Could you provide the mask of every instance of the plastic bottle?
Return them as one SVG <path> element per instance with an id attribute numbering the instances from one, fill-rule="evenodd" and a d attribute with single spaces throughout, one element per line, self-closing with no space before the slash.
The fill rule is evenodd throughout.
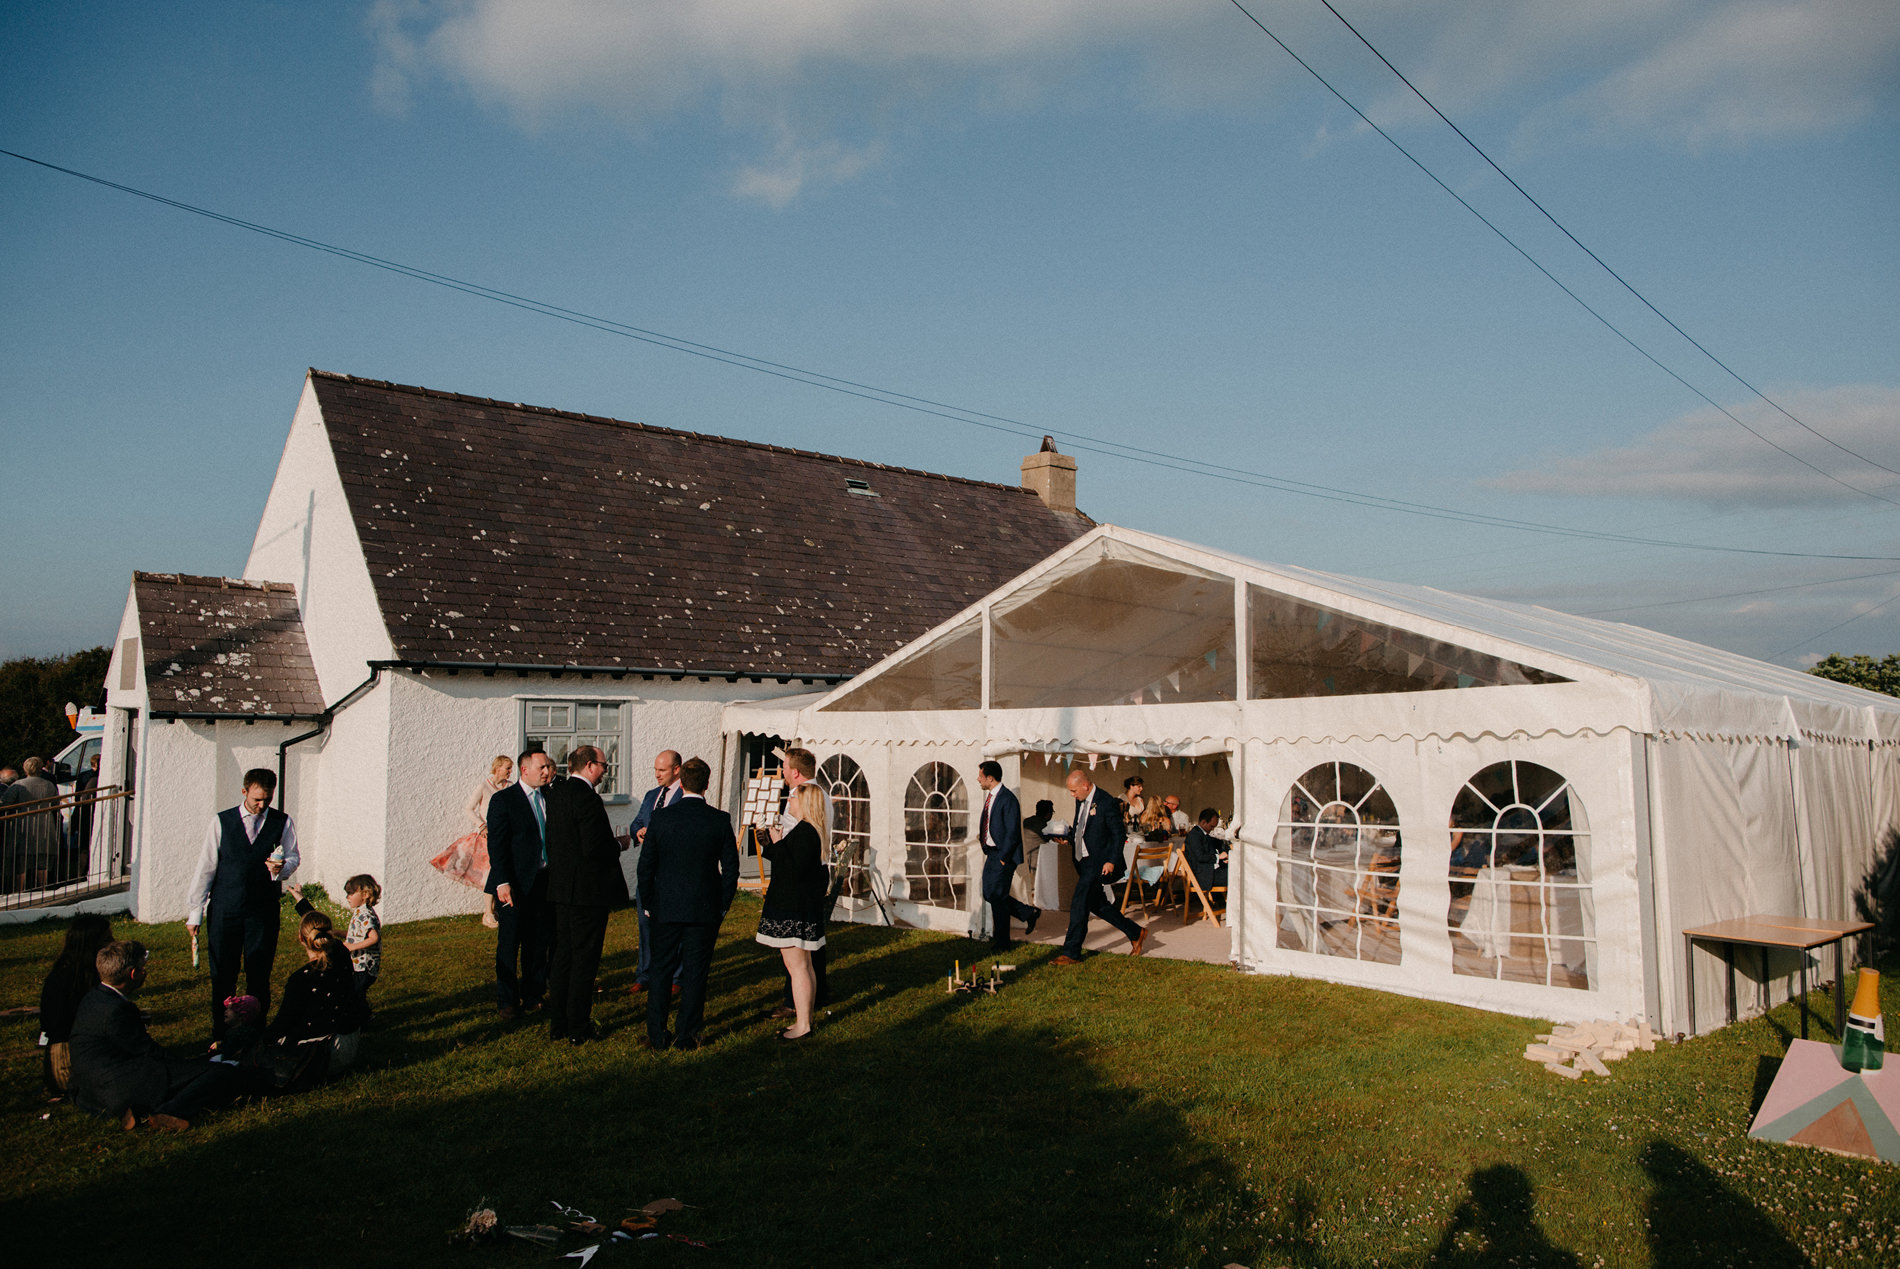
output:
<path id="1" fill-rule="evenodd" d="M 1863 968 L 1858 971 L 1858 983 L 1855 997 L 1849 1009 L 1841 1052 L 1842 1067 L 1852 1071 L 1875 1070 L 1882 1068 L 1884 1057 L 1884 1024 L 1880 1008 L 1877 971 Z"/>

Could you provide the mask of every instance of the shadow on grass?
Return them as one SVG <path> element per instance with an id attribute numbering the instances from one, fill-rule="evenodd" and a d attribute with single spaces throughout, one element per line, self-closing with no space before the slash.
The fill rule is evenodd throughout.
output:
<path id="1" fill-rule="evenodd" d="M 1552 1244 L 1536 1221 L 1533 1187 L 1524 1172 L 1511 1165 L 1495 1165 L 1473 1172 L 1468 1180 L 1469 1196 L 1455 1210 L 1429 1262 L 1435 1265 L 1466 1266 L 1524 1266 L 1536 1269 L 1575 1269 L 1581 1264 L 1577 1254 Z"/>
<path id="2" fill-rule="evenodd" d="M 227 1260 L 233 1231 L 219 1213 L 271 1212 L 269 1238 L 361 1264 L 543 1263 L 595 1241 L 571 1234 L 546 1251 L 512 1243 L 479 1254 L 450 1251 L 445 1236 L 479 1201 L 493 1204 L 507 1224 L 548 1219 L 554 1199 L 614 1222 L 656 1197 L 676 1197 L 688 1205 L 666 1227 L 713 1245 L 719 1263 L 748 1265 L 1215 1264 L 1249 1259 L 1255 1246 L 1229 1238 L 1223 1203 L 1243 1185 L 1212 1145 L 1198 1139 L 1174 1107 L 1119 1085 L 1074 1043 L 975 1009 L 982 1001 L 916 990 L 935 979 L 947 946 L 877 933 L 848 940 L 841 985 L 865 1006 L 790 1052 L 764 1029 L 726 1036 L 698 1054 L 646 1054 L 629 1034 L 581 1050 L 519 1044 L 493 1054 L 484 1091 L 455 1088 L 448 1063 L 432 1082 L 426 1056 L 403 1058 L 414 1070 L 360 1072 L 314 1094 L 230 1113 L 178 1142 L 141 1138 L 106 1174 L 46 1190 L 0 1214 L 24 1239 L 9 1246 L 22 1263 L 70 1255 L 81 1229 L 88 1259 L 148 1264 Z M 604 1249 L 597 1264 L 714 1264 L 707 1251 L 664 1241 Z M 761 997 L 776 982 L 744 955 L 721 956 L 726 985 Z M 124 1138 L 101 1127 L 90 1148 L 113 1150 Z M 425 1015 L 454 1024 L 463 1007 Z M 310 1160 L 327 1161 L 315 1183 Z"/>
<path id="3" fill-rule="evenodd" d="M 1757 1060 L 1756 1072 L 1749 1102 L 1749 1115 L 1751 1123 L 1763 1103 L 1783 1062 L 1782 1058 L 1762 1054 Z"/>
<path id="4" fill-rule="evenodd" d="M 1750 1203 L 1733 1192 L 1705 1165 L 1677 1146 L 1657 1139 L 1645 1147 L 1640 1160 L 1654 1187 L 1647 1205 L 1648 1236 L 1654 1264 L 1679 1269 L 1757 1266 L 1769 1269 L 1808 1266 L 1813 1263 Z"/>

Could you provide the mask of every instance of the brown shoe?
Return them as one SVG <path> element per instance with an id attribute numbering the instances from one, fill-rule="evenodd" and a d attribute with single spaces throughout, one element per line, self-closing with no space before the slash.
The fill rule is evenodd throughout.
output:
<path id="1" fill-rule="evenodd" d="M 643 993 L 647 991 L 647 984 L 640 982 L 635 982 L 626 989 L 627 994 L 631 995 L 635 995 Z"/>
<path id="2" fill-rule="evenodd" d="M 498 1015 L 502 1021 L 513 1021 L 521 1017 L 521 1011 L 513 1005 L 500 1005 L 498 1009 Z"/>
<path id="3" fill-rule="evenodd" d="M 126 1131 L 135 1131 L 139 1123 L 133 1109 L 127 1108 L 120 1119 L 121 1127 Z"/>
<path id="4" fill-rule="evenodd" d="M 1131 943 L 1129 955 L 1134 956 L 1141 956 L 1145 950 L 1146 929 L 1141 929 Z"/>
<path id="5" fill-rule="evenodd" d="M 1081 963 L 1080 959 L 1071 957 L 1066 954 L 1061 954 L 1053 959 L 1052 964 L 1068 966 L 1073 965 L 1077 965 Z"/>
<path id="6" fill-rule="evenodd" d="M 796 1017 L 796 1011 L 793 1007 L 781 1005 L 770 1012 L 769 1017 L 775 1019 L 791 1018 Z"/>
<path id="7" fill-rule="evenodd" d="M 150 1118 L 149 1122 L 154 1127 L 169 1132 L 181 1132 L 188 1131 L 192 1125 L 187 1120 L 174 1116 L 161 1113 L 154 1113 Z"/>

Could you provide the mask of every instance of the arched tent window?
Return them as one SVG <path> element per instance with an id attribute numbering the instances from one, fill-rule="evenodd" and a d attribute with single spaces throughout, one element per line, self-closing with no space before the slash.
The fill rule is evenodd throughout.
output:
<path id="1" fill-rule="evenodd" d="M 1399 894 L 1400 820 L 1391 798 L 1372 774 L 1350 763 L 1331 762 L 1310 769 L 1293 784 L 1283 801 L 1276 830 L 1278 947 L 1390 964 L 1400 962 Z"/>
<path id="2" fill-rule="evenodd" d="M 871 894 L 867 873 L 870 832 L 870 800 L 867 781 L 858 764 L 850 756 L 839 754 L 827 758 L 818 770 L 818 782 L 829 796 L 831 807 L 831 840 L 834 869 L 833 885 L 839 895 L 847 899 L 866 898 Z M 842 878 L 835 870 L 842 868 Z"/>
<path id="3" fill-rule="evenodd" d="M 1451 815 L 1449 932 L 1454 973 L 1580 989 L 1594 988 L 1597 958 L 1588 828 L 1583 806 L 1563 775 L 1536 764 L 1513 760 L 1490 765 L 1474 775 L 1457 796 Z"/>
<path id="4" fill-rule="evenodd" d="M 913 776 L 906 791 L 905 820 L 907 898 L 912 902 L 964 910 L 967 884 L 966 843 L 969 815 L 965 783 L 954 768 L 938 761 L 925 764 Z"/>

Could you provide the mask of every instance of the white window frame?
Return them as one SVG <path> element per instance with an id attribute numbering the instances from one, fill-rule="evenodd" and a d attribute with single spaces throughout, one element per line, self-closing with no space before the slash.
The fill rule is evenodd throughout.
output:
<path id="1" fill-rule="evenodd" d="M 608 771 L 600 790 L 604 801 L 610 804 L 626 804 L 632 800 L 632 774 L 627 767 L 627 757 L 630 751 L 631 698 L 558 697 L 538 696 L 519 698 L 518 724 L 519 750 L 525 750 L 531 741 L 539 740 L 545 743 L 551 737 L 568 739 L 568 750 L 581 743 L 600 744 L 603 739 L 610 738 L 615 742 Z M 618 729 L 605 731 L 596 726 L 590 729 L 579 727 L 584 709 L 602 706 L 616 707 L 619 712 Z M 540 728 L 534 726 L 536 709 L 567 711 L 565 715 L 546 719 Z M 565 758 L 557 760 L 557 769 L 565 775 Z"/>

